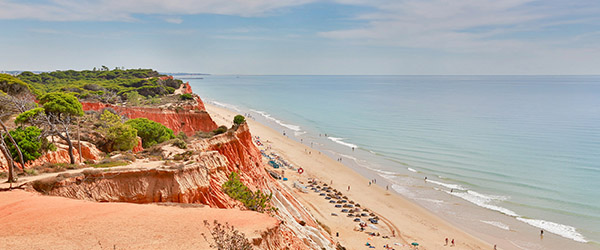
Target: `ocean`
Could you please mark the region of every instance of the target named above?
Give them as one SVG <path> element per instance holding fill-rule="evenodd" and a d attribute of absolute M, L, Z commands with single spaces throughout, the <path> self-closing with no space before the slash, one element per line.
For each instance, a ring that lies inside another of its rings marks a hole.
<path fill-rule="evenodd" d="M 248 114 L 295 139 L 335 157 L 343 157 L 345 161 L 375 173 L 396 191 L 435 212 L 445 211 L 453 217 L 471 219 L 469 223 L 508 231 L 529 225 L 572 241 L 596 244 L 600 241 L 600 76 L 216 76 L 208 75 L 201 78 L 180 78 L 190 82 L 193 89 L 206 102 L 236 110 L 241 114 Z M 454 200 L 472 205 L 493 215 L 474 219 L 455 208 Z"/>

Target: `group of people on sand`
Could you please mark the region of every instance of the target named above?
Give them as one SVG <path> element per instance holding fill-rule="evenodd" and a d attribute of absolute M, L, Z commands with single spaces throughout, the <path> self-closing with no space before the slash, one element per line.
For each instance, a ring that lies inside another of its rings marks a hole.
<path fill-rule="evenodd" d="M 445 240 L 445 245 L 443 246 L 447 246 L 449 242 L 448 243 L 449 239 L 447 237 Z M 453 238 L 451 241 L 451 246 L 455 246 L 455 241 Z"/>

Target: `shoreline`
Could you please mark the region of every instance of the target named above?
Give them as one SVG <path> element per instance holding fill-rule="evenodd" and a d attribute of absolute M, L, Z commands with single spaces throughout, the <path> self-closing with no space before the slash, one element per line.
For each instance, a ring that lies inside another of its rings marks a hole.
<path fill-rule="evenodd" d="M 247 119 L 250 125 L 253 136 L 260 136 L 262 140 L 265 134 L 278 138 L 278 143 L 269 144 L 275 149 L 286 159 L 301 166 L 306 165 L 325 164 L 325 166 L 304 168 L 310 175 L 322 180 L 331 177 L 331 173 L 327 173 L 326 169 L 335 169 L 334 173 L 339 173 L 343 175 L 340 179 L 346 179 L 354 183 L 365 183 L 363 187 L 375 192 L 380 199 L 390 201 L 383 201 L 379 202 L 375 199 L 370 199 L 374 204 L 403 211 L 407 209 L 419 215 L 415 218 L 423 217 L 428 220 L 418 219 L 414 221 L 423 222 L 429 226 L 429 230 L 440 231 L 437 225 L 446 224 L 456 230 L 469 236 L 474 243 L 464 249 L 493 249 L 494 244 L 498 244 L 498 249 L 561 249 L 572 247 L 574 243 L 581 249 L 597 249 L 595 245 L 590 243 L 580 243 L 549 233 L 545 234 L 542 240 L 539 236 L 539 228 L 520 222 L 510 223 L 510 228 L 501 222 L 506 221 L 505 215 L 500 213 L 479 207 L 447 192 L 434 194 L 435 199 L 428 195 L 421 197 L 407 197 L 400 191 L 394 190 L 390 185 L 389 192 L 385 191 L 386 185 L 391 184 L 381 173 L 357 163 L 345 161 L 342 164 L 334 160 L 334 156 L 352 157 L 315 144 L 323 151 L 317 151 L 308 145 L 308 141 L 302 142 L 296 133 L 293 137 L 284 135 L 273 128 L 282 125 L 275 122 L 269 124 L 270 120 L 258 121 Z M 230 125 L 234 115 L 240 113 L 239 109 L 232 110 L 228 107 L 220 107 L 218 102 L 206 102 L 207 110 L 218 124 Z M 427 244 L 432 249 L 437 249 L 444 246 L 443 242 L 446 236 L 440 235 L 430 240 L 433 244 Z M 439 189 L 433 184 L 425 182 L 411 189 L 430 190 Z M 443 202 L 452 207 L 452 211 L 440 210 L 438 202 Z M 369 178 L 377 178 L 377 189 L 368 186 Z M 317 155 L 312 155 L 307 159 L 296 159 L 306 157 L 305 150 L 313 150 Z M 356 201 L 361 202 L 363 197 L 373 198 L 371 194 L 361 193 Z M 392 215 L 383 212 L 384 217 L 395 217 L 391 221 L 397 221 L 393 211 L 385 211 Z M 400 229 L 415 226 L 410 223 L 401 223 Z M 304 201 L 310 203 L 324 203 L 320 200 L 309 199 Z M 429 243 L 425 237 L 413 237 L 425 239 L 424 243 Z M 426 230 L 417 233 L 433 233 Z M 422 244 L 419 249 L 426 249 Z M 319 159 L 326 156 L 327 160 Z M 372 204 L 370 208 L 377 209 Z M 459 210 L 460 214 L 453 212 Z M 323 209 L 328 209 L 326 204 Z M 328 141 L 332 139 L 325 137 Z"/>
<path fill-rule="evenodd" d="M 388 227 L 397 229 L 395 233 L 397 237 L 392 237 L 391 241 L 404 242 L 403 250 L 407 245 L 415 241 L 419 243 L 419 249 L 438 249 L 450 246 L 444 246 L 444 238 L 455 239 L 456 243 L 455 249 L 493 249 L 494 244 L 482 240 L 442 219 L 421 206 L 391 192 L 378 185 L 368 185 L 369 180 L 354 170 L 324 154 L 291 139 L 270 128 L 251 119 L 247 119 L 253 136 L 259 136 L 263 143 L 269 141 L 268 145 L 296 167 L 302 167 L 305 171 L 302 175 L 295 173 L 286 174 L 289 180 L 282 183 L 291 188 L 294 181 L 301 181 L 307 183 L 308 178 L 318 179 L 341 191 L 351 199 L 373 211 L 389 223 Z M 370 237 L 362 233 L 353 230 L 355 223 L 350 218 L 331 216 L 330 213 L 336 209 L 321 197 L 312 193 L 305 194 L 293 189 L 293 194 L 302 201 L 316 218 L 330 228 L 334 238 L 347 247 L 354 248 L 365 245 Z M 238 113 L 210 104 L 205 103 L 206 109 L 217 124 L 230 126 L 234 116 Z M 339 232 L 341 237 L 335 238 L 335 232 Z M 388 241 L 382 240 L 373 244 Z M 349 185 L 351 190 L 346 190 Z"/>

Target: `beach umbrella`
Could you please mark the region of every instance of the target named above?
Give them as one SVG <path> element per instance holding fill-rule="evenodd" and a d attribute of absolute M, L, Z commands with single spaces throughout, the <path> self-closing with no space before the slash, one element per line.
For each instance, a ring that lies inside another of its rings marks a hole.
<path fill-rule="evenodd" d="M 420 243 L 414 242 L 412 243 L 411 244 L 411 245 L 416 246 L 420 245 L 418 244 Z"/>

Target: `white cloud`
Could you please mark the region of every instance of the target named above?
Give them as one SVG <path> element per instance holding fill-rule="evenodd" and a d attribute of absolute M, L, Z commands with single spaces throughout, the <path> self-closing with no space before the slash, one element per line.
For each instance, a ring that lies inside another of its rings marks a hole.
<path fill-rule="evenodd" d="M 281 8 L 300 5 L 311 2 L 316 0 L 208 0 L 172 0 L 168 1 L 160 0 L 46 0 L 36 4 L 12 0 L 0 0 L 0 19 L 31 19 L 49 21 L 135 21 L 134 14 L 179 15 L 206 14 L 216 14 L 246 16 L 259 16 Z"/>
<path fill-rule="evenodd" d="M 511 36 L 514 32 L 539 31 L 553 25 L 581 22 L 593 23 L 583 17 L 577 17 L 577 13 L 590 13 L 589 5 L 583 4 L 567 11 L 572 14 L 565 21 L 560 18 L 565 16 L 565 9 L 561 7 L 561 3 L 549 1 L 519 0 L 407 0 L 403 1 L 385 0 L 336 0 L 340 3 L 369 6 L 373 11 L 354 17 L 366 23 L 361 27 L 338 30 L 334 30 L 318 33 L 323 37 L 357 42 L 363 44 L 370 44 L 414 48 L 426 48 L 456 52 L 507 51 L 527 50 L 534 46 L 540 46 L 539 42 L 551 42 L 538 39 L 533 40 Z"/>

